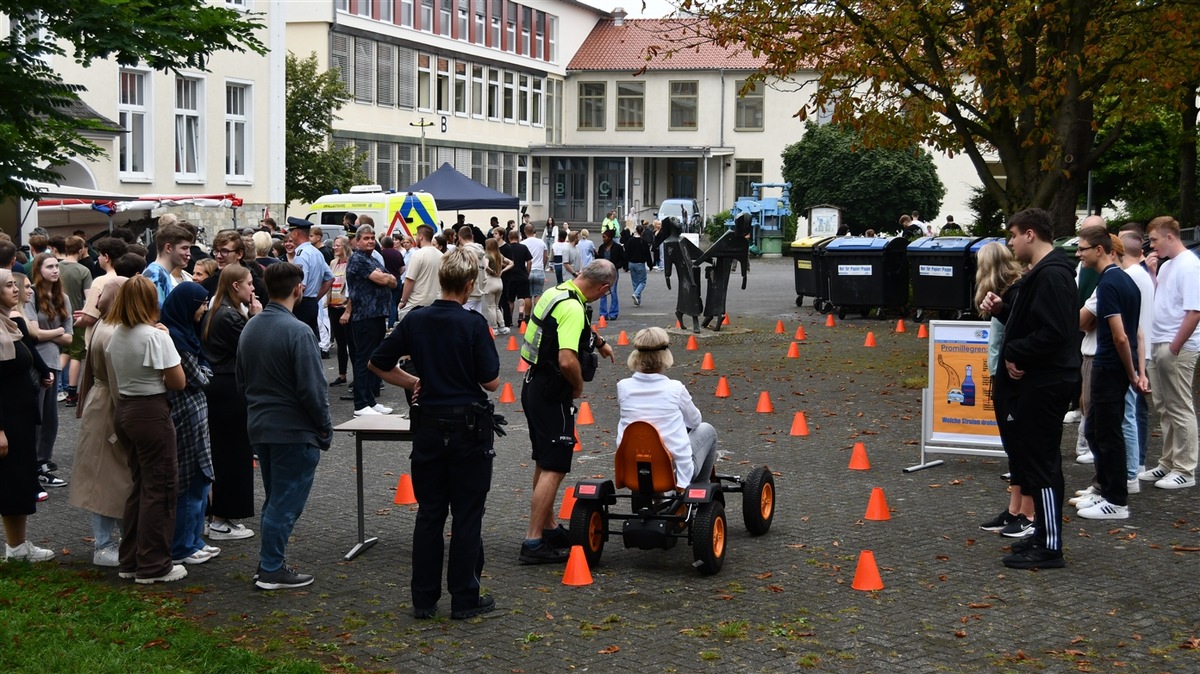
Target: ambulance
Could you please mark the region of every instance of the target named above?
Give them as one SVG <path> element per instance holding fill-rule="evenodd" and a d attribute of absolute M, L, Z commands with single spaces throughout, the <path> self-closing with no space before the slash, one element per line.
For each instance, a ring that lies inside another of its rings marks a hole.
<path fill-rule="evenodd" d="M 393 191 L 385 192 L 380 185 L 357 185 L 350 188 L 349 194 L 333 194 L 320 197 L 312 204 L 306 219 L 317 225 L 342 225 L 344 214 L 367 215 L 373 219 L 377 238 L 388 236 L 396 237 L 406 235 L 415 238 L 417 227 L 423 224 L 431 226 L 436 234 L 441 230 L 436 201 L 431 194 L 424 192 L 397 193 Z"/>

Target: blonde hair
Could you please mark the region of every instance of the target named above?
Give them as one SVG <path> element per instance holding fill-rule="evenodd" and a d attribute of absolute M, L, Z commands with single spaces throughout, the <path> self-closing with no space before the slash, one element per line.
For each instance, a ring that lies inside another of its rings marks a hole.
<path fill-rule="evenodd" d="M 455 294 L 463 292 L 468 286 L 470 282 L 477 279 L 479 268 L 477 256 L 465 248 L 458 247 L 442 256 L 438 274 L 440 286 L 444 294 Z"/>
<path fill-rule="evenodd" d="M 196 262 L 194 270 L 203 270 L 210 278 L 218 273 L 218 266 L 214 258 L 206 258 Z"/>
<path fill-rule="evenodd" d="M 273 237 L 267 232 L 263 231 L 258 231 L 253 234 L 252 238 L 254 245 L 256 257 L 265 257 L 269 255 L 274 241 Z"/>
<path fill-rule="evenodd" d="M 999 242 L 991 242 L 982 247 L 977 254 L 976 289 L 974 300 L 976 306 L 980 305 L 989 291 L 1001 296 L 1022 274 L 1020 265 L 1007 245 Z"/>
<path fill-rule="evenodd" d="M 153 325 L 159 321 L 158 293 L 156 287 L 150 280 L 139 274 L 131 278 L 121 286 L 109 315 L 106 320 L 111 323 L 122 325 L 131 328 L 144 324 Z"/>
<path fill-rule="evenodd" d="M 627 360 L 627 365 L 632 371 L 650 374 L 661 373 L 673 365 L 673 357 L 669 348 L 670 338 L 665 329 L 657 327 L 641 329 L 635 334 L 632 344 L 634 348 Z"/>

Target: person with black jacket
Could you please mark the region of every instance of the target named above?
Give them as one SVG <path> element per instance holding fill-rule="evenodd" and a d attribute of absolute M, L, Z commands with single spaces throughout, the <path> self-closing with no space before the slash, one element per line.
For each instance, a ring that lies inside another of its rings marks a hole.
<path fill-rule="evenodd" d="M 596 258 L 610 261 L 617 270 L 617 274 L 612 283 L 607 294 L 600 297 L 599 304 L 600 315 L 608 320 L 614 320 L 618 318 L 619 310 L 619 275 L 621 270 L 628 270 L 624 248 L 614 240 L 614 230 L 609 229 L 602 232 L 602 243 L 596 252 Z"/>
<path fill-rule="evenodd" d="M 1020 488 L 1035 499 L 1035 534 L 1013 545 L 1014 552 L 1002 559 L 1006 567 L 1025 569 L 1064 567 L 1061 530 L 1064 483 L 1060 449 L 1063 418 L 1079 376 L 1080 359 L 1079 304 L 1073 263 L 1061 249 L 1053 248 L 1052 217 L 1044 209 L 1029 209 L 1015 214 L 1009 224 L 1010 242 L 1017 260 L 1031 267 L 1014 287 L 1020 289 L 1011 307 L 994 293 L 987 293 L 980 308 L 998 318 L 1006 327 L 1001 349 L 1002 366 L 998 370 L 994 386 L 994 401 L 1001 439 L 1014 464 L 1014 472 L 1025 476 Z"/>
<path fill-rule="evenodd" d="M 632 298 L 636 306 L 640 306 L 646 283 L 648 267 L 652 257 L 650 245 L 645 238 L 645 226 L 638 224 L 635 234 L 630 236 L 624 245 L 627 263 L 632 285 Z"/>

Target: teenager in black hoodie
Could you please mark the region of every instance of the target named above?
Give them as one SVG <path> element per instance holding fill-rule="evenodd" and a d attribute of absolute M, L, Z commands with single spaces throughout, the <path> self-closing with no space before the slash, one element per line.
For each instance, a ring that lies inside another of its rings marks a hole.
<path fill-rule="evenodd" d="M 1053 247 L 1051 214 L 1041 209 L 1029 209 L 1013 215 L 1008 228 L 1015 257 L 1031 267 L 1015 287 L 1019 288 L 1013 306 L 1007 306 L 992 292 L 984 299 L 983 308 L 1005 324 L 1005 333 L 1001 354 L 1004 367 L 998 368 L 994 389 L 994 399 L 1001 438 L 1014 464 L 1014 472 L 1022 474 L 1021 490 L 1035 500 L 1035 534 L 1013 545 L 1013 553 L 1002 559 L 1006 567 L 1027 569 L 1063 567 L 1061 525 L 1064 485 L 1060 452 L 1062 420 L 1079 377 L 1080 357 L 1079 304 L 1074 262 L 1061 250 Z"/>

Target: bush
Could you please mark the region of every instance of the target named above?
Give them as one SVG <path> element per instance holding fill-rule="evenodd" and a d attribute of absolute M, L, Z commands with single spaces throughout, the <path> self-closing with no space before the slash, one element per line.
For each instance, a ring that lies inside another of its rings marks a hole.
<path fill-rule="evenodd" d="M 707 217 L 703 233 L 704 237 L 710 242 L 714 241 L 722 235 L 726 230 L 726 221 L 732 220 L 732 212 L 728 209 Z"/>

